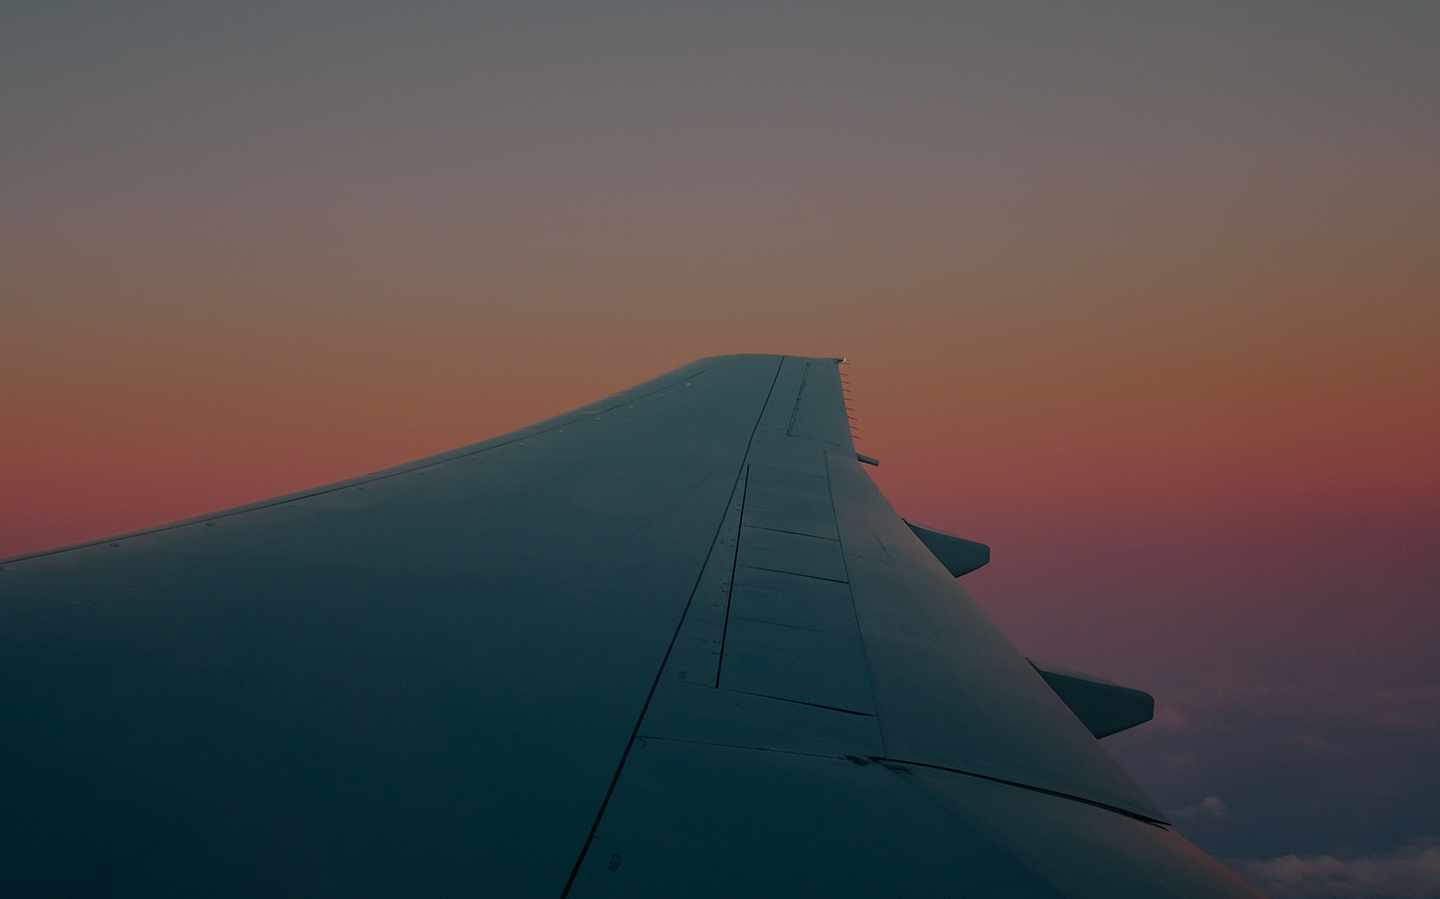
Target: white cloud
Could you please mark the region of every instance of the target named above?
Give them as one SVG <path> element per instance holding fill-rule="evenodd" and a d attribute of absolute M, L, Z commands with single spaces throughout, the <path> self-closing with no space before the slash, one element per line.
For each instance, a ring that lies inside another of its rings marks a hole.
<path fill-rule="evenodd" d="M 1152 731 L 1163 731 L 1172 732 L 1184 730 L 1189 726 L 1189 721 L 1184 715 L 1172 706 L 1156 698 L 1152 720 L 1147 724 L 1147 728 Z"/>
<path fill-rule="evenodd" d="M 1409 841 L 1394 851 L 1367 856 L 1340 858 L 1331 855 L 1315 856 L 1288 855 L 1269 860 L 1249 859 L 1233 860 L 1231 864 L 1241 875 L 1275 899 L 1440 899 L 1440 838 L 1420 837 Z"/>
<path fill-rule="evenodd" d="M 1224 820 L 1228 817 L 1229 811 L 1224 802 L 1215 796 L 1207 796 L 1200 803 L 1170 812 L 1172 817 L 1191 821 L 1203 819 Z"/>

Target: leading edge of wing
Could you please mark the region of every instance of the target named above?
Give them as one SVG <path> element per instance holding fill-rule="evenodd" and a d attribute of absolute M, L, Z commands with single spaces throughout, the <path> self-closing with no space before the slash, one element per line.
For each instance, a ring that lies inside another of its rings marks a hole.
<path fill-rule="evenodd" d="M 94 547 L 231 516 L 258 509 L 302 500 L 344 489 L 402 475 L 437 464 L 457 461 L 555 429 L 582 418 L 603 413 L 664 390 L 668 387 L 746 355 L 730 355 L 704 358 L 617 393 L 515 430 L 460 447 L 349 478 L 302 490 L 101 538 L 96 538 L 0 558 L 0 566 L 89 547 Z"/>
<path fill-rule="evenodd" d="M 716 359 L 494 442 L 410 464 L 392 474 L 122 540 L 29 558 L 0 572 L 0 767 L 8 814 L 0 818 L 0 867 L 17 895 L 168 895 L 327 892 L 433 895 L 486 888 L 509 895 L 559 893 L 613 776 L 734 491 L 744 453 L 775 381 L 779 356 Z"/>

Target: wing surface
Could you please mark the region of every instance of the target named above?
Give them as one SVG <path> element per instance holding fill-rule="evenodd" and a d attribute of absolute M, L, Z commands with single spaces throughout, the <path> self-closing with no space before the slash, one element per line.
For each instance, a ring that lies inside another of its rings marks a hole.
<path fill-rule="evenodd" d="M 6 561 L 0 571 L 0 869 L 17 896 L 339 895 L 874 895 L 1192 896 L 1254 895 L 1229 873 L 1164 826 L 1163 817 L 1038 674 L 999 633 L 868 479 L 851 443 L 835 359 L 737 355 L 704 360 L 608 399 L 492 440 L 339 484 L 104 541 Z"/>

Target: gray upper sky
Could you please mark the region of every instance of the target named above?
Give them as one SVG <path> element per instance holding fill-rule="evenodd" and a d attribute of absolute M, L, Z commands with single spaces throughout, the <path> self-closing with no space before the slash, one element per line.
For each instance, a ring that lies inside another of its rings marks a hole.
<path fill-rule="evenodd" d="M 151 428 L 113 504 L 132 508 L 160 490 L 195 496 L 154 447 L 188 448 L 228 402 L 232 433 L 258 434 L 251 456 L 323 458 L 381 438 L 353 423 L 371 416 L 439 443 L 386 443 L 398 455 L 445 449 L 463 433 L 438 426 L 460 402 L 496 402 L 487 425 L 512 427 L 709 353 L 755 350 L 854 356 L 887 464 L 877 476 L 897 504 L 996 545 L 996 564 L 972 577 L 973 591 L 1022 649 L 1152 688 L 1164 703 L 1159 720 L 1108 744 L 1192 839 L 1283 896 L 1440 896 L 1440 614 L 1440 482 L 1432 451 L 1440 434 L 1440 3 L 330 3 L 5 3 L 0 9 L 0 326 L 0 372 L 15 405 L 3 468 L 29 472 L 0 482 L 0 537 L 25 534 L 123 440 Z M 543 359 L 581 360 L 590 377 L 521 383 Z M 310 418 L 332 408 L 328 436 L 277 421 Z M 255 474 L 227 503 L 282 485 Z M 1103 465 L 1082 460 L 1109 433 Z M 97 431 L 109 405 L 125 423 Z"/>

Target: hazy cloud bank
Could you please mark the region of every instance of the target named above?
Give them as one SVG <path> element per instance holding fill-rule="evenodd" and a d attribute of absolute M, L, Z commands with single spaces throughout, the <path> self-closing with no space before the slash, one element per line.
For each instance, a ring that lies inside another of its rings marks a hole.
<path fill-rule="evenodd" d="M 1211 818 L 1217 820 L 1225 820 L 1229 814 L 1228 807 L 1217 796 L 1207 796 L 1199 803 L 1170 812 L 1172 817 L 1187 820 L 1194 820 L 1202 818 Z"/>
<path fill-rule="evenodd" d="M 1180 729 L 1144 726 L 1106 739 L 1106 746 L 1169 815 L 1180 832 L 1211 854 L 1275 865 L 1293 853 L 1297 870 L 1314 871 L 1325 853 L 1337 854 L 1341 863 L 1393 849 L 1415 834 L 1440 835 L 1440 769 L 1434 764 L 1440 750 L 1440 681 L 1424 670 L 1411 681 L 1385 673 L 1346 668 L 1355 682 L 1347 684 L 1323 678 L 1274 679 L 1244 684 L 1217 671 L 1210 696 L 1171 690 L 1171 701 L 1189 725 Z M 1313 895 L 1275 890 L 1275 895 Z M 1336 853 L 1335 847 L 1349 847 L 1348 853 Z"/>
<path fill-rule="evenodd" d="M 1413 838 L 1394 851 L 1364 856 L 1338 858 L 1332 855 L 1310 856 L 1287 855 L 1268 860 L 1252 859 L 1231 860 L 1231 867 L 1274 899 L 1440 899 L 1440 839 L 1429 836 Z"/>

